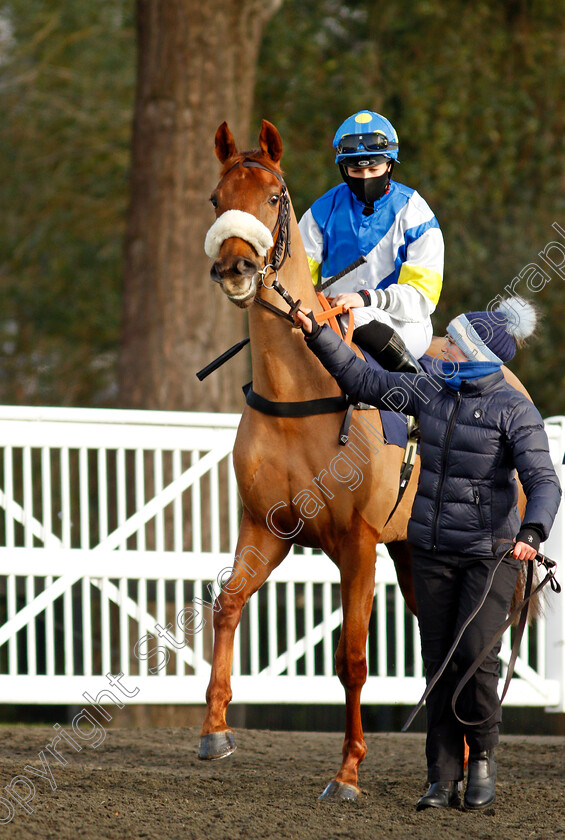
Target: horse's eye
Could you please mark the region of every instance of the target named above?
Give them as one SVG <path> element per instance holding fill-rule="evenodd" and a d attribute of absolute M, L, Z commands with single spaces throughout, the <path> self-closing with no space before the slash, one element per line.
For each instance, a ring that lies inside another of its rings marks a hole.
<path fill-rule="evenodd" d="M 213 194 L 210 198 L 210 201 L 215 210 L 218 206 L 218 202 L 217 199 Z"/>
<path fill-rule="evenodd" d="M 268 202 L 271 206 L 276 206 L 276 204 L 278 204 L 280 198 L 278 194 L 274 194 L 269 197 Z"/>

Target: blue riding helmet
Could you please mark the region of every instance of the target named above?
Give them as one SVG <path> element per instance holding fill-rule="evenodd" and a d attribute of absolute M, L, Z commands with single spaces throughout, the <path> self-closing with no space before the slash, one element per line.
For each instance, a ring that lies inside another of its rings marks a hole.
<path fill-rule="evenodd" d="M 394 128 L 388 119 L 372 111 L 364 110 L 352 115 L 341 124 L 336 133 L 333 142 L 336 153 L 335 164 L 347 164 L 359 166 L 374 165 L 378 157 L 383 161 L 390 160 L 398 161 L 398 137 Z"/>

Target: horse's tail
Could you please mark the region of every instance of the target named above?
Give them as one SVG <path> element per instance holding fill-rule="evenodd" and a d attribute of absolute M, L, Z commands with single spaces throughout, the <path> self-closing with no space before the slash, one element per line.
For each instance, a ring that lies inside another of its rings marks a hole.
<path fill-rule="evenodd" d="M 522 561 L 516 585 L 509 610 L 509 614 L 514 611 L 518 604 L 523 600 L 526 578 L 527 561 Z M 541 593 L 537 593 L 531 597 L 528 615 L 528 624 L 532 624 L 534 620 L 540 617 L 543 612 L 541 599 L 540 597 Z M 540 581 L 537 567 L 535 564 L 533 572 L 532 592 L 536 588 Z M 513 627 L 517 625 L 520 616 L 518 614 L 513 623 Z"/>

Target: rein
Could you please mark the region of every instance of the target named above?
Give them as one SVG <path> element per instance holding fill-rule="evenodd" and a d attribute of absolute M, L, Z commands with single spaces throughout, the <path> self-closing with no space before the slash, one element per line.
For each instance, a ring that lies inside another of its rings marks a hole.
<path fill-rule="evenodd" d="M 277 221 L 271 233 L 272 237 L 278 232 L 270 257 L 266 253 L 264 266 L 260 273 L 259 287 L 276 291 L 290 307 L 288 313 L 256 294 L 254 302 L 279 317 L 285 318 L 296 329 L 295 315 L 301 304 L 301 300 L 296 301 L 278 279 L 278 272 L 291 255 L 290 214 L 290 201 L 285 181 L 279 173 L 257 161 L 246 158 L 228 169 L 223 178 L 238 166 L 261 169 L 273 175 L 281 184 Z M 346 411 L 339 434 L 339 444 L 346 445 L 354 406 L 348 396 L 288 402 L 270 401 L 255 393 L 251 382 L 243 388 L 248 405 L 268 415 L 282 417 L 301 417 L 342 411 Z M 317 296 L 323 311 L 314 316 L 318 323 L 328 322 L 331 328 L 350 346 L 354 327 L 354 317 L 349 317 L 346 335 L 342 331 L 336 316 L 346 313 L 343 306 L 331 307 L 326 298 L 318 291 Z M 250 340 L 244 339 L 233 346 L 195 374 L 201 381 L 240 351 Z M 362 258 L 346 268 L 339 276 L 343 276 L 366 259 Z M 270 286 L 264 281 L 269 269 L 275 274 Z M 400 501 L 400 495 L 393 512 Z M 338 275 L 330 281 L 338 280 Z"/>
<path fill-rule="evenodd" d="M 247 158 L 236 163 L 225 172 L 223 179 L 238 166 L 261 169 L 273 175 L 282 184 L 279 199 L 279 208 L 277 220 L 271 233 L 274 240 L 274 233 L 279 230 L 270 259 L 266 254 L 264 267 L 261 271 L 260 285 L 269 290 L 275 290 L 291 308 L 287 313 L 262 298 L 255 297 L 255 302 L 279 317 L 283 317 L 295 326 L 294 315 L 301 305 L 301 300 L 295 301 L 278 279 L 278 273 L 291 253 L 290 218 L 290 201 L 286 184 L 281 175 L 277 172 L 258 161 Z M 350 318 L 347 332 L 344 337 L 335 316 L 345 313 L 343 306 L 331 308 L 320 290 L 316 293 L 324 311 L 314 316 L 319 324 L 327 320 L 334 331 L 338 333 L 350 346 L 353 329 L 353 318 Z M 323 289 L 367 260 L 364 257 L 360 258 L 323 285 Z M 265 277 L 270 268 L 275 276 L 270 286 L 266 284 Z M 230 353 L 233 348 L 225 353 Z"/>
<path fill-rule="evenodd" d="M 281 175 L 258 161 L 247 158 L 234 164 L 223 177 L 238 166 L 261 169 L 273 175 L 282 185 L 279 200 L 279 210 L 277 220 L 271 233 L 272 237 L 279 230 L 269 261 L 266 253 L 264 266 L 260 273 L 259 287 L 276 291 L 290 307 L 288 313 L 256 294 L 254 302 L 279 317 L 284 318 L 296 329 L 295 315 L 301 304 L 301 300 L 296 301 L 278 279 L 278 272 L 291 254 L 290 215 L 290 201 L 286 184 Z M 347 395 L 290 402 L 270 401 L 253 391 L 251 382 L 243 387 L 247 405 L 267 415 L 279 417 L 301 417 L 345 411 L 338 438 L 339 444 L 343 446 L 347 444 L 354 409 L 364 407 L 353 403 Z M 316 294 L 323 311 L 314 316 L 318 323 L 328 322 L 329 326 L 351 347 L 355 319 L 350 315 L 345 336 L 336 317 L 347 312 L 343 306 L 332 307 L 321 291 L 366 261 L 363 256 L 328 280 L 317 290 Z M 391 519 L 401 501 L 410 479 L 416 455 L 417 442 L 410 430 L 401 471 L 399 491 L 396 501 L 386 522 Z M 207 376 L 239 352 L 249 342 L 248 338 L 234 345 L 195 374 L 201 381 Z M 271 285 L 266 284 L 265 277 L 269 269 L 275 274 Z"/>
<path fill-rule="evenodd" d="M 533 574 L 533 561 L 527 563 L 527 572 L 523 599 L 496 631 L 477 656 L 457 685 L 452 698 L 452 710 L 458 721 L 465 726 L 481 725 L 488 721 L 500 707 L 506 695 L 514 669 L 527 619 L 531 599 L 549 583 L 554 593 L 559 593 L 561 588 L 555 577 L 556 562 L 537 552 L 535 560 L 546 569 L 546 576 L 532 592 Z M 519 619 L 512 647 L 502 694 L 497 707 L 488 717 L 480 721 L 464 721 L 458 715 L 455 708 L 457 700 L 464 687 L 475 673 L 501 636 L 510 626 L 519 614 Z M 434 675 L 417 705 L 400 731 L 405 732 L 409 727 L 448 665 L 464 633 L 483 605 L 490 591 L 495 573 L 503 561 L 511 555 L 514 545 L 505 540 L 498 540 L 492 548 L 496 560 L 489 572 L 481 598 L 464 622 L 438 671 Z"/>

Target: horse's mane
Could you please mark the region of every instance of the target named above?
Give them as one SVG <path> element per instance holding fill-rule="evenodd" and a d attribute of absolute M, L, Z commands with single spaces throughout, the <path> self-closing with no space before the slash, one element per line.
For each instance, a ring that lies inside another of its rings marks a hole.
<path fill-rule="evenodd" d="M 246 160 L 250 160 L 259 162 L 268 169 L 277 174 L 283 177 L 284 173 L 279 164 L 275 163 L 262 149 L 251 149 L 253 150 L 239 152 L 225 160 L 219 175 L 221 179 L 231 169 Z"/>

